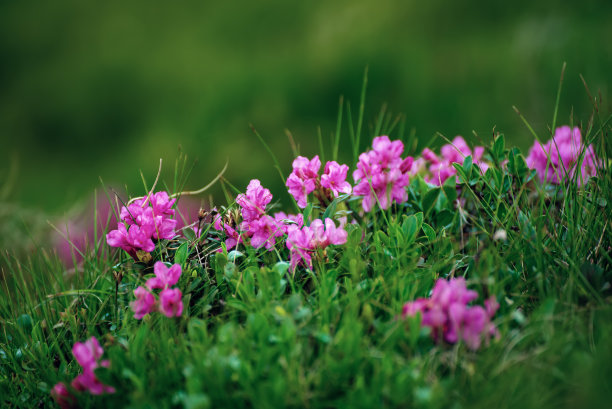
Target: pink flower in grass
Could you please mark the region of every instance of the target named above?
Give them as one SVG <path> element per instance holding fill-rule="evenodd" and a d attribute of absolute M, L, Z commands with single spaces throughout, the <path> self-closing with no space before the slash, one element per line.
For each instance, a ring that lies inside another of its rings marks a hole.
<path fill-rule="evenodd" d="M 142 319 L 145 315 L 150 313 L 154 311 L 155 307 L 155 298 L 145 287 L 139 286 L 134 290 L 134 294 L 136 298 L 130 305 L 134 313 L 134 317 L 137 319 Z"/>
<path fill-rule="evenodd" d="M 582 143 L 580 130 L 576 127 L 572 129 L 568 126 L 563 126 L 556 129 L 553 139 L 543 144 L 536 141 L 529 151 L 526 161 L 529 167 L 536 170 L 541 181 L 555 184 L 559 184 L 566 180 L 576 177 L 577 182 L 579 186 L 586 182 L 591 176 L 595 176 L 598 168 L 601 164 L 594 152 L 592 145 L 586 146 Z M 577 177 L 575 176 L 578 169 L 580 165 L 579 173 Z"/>
<path fill-rule="evenodd" d="M 287 248 L 290 250 L 290 270 L 294 272 L 298 265 L 302 264 L 308 268 L 312 268 L 312 253 L 315 249 L 313 240 L 313 234 L 308 226 L 304 226 L 301 228 L 294 228 L 289 231 L 286 243 Z"/>
<path fill-rule="evenodd" d="M 109 366 L 109 360 L 99 361 L 104 352 L 98 341 L 94 336 L 83 343 L 78 342 L 74 344 L 72 351 L 78 363 L 83 369 L 83 373 L 74 378 L 71 384 L 74 389 L 81 391 L 87 391 L 92 394 L 97 395 L 108 393 L 114 393 L 115 389 L 111 386 L 105 385 L 100 382 L 95 375 L 94 370 L 100 366 L 105 367 Z"/>
<path fill-rule="evenodd" d="M 243 221 L 250 221 L 258 218 L 265 213 L 266 206 L 269 204 L 272 199 L 272 195 L 268 189 L 262 187 L 260 181 L 256 179 L 252 179 L 247 187 L 246 194 L 239 194 L 236 199 L 236 202 L 241 206 Z"/>
<path fill-rule="evenodd" d="M 248 232 L 251 237 L 251 245 L 255 248 L 259 248 L 263 246 L 269 250 L 273 248 L 275 244 L 275 238 L 283 235 L 284 231 L 274 218 L 268 215 L 264 215 L 259 218 L 248 223 Z"/>
<path fill-rule="evenodd" d="M 106 237 L 108 244 L 112 247 L 120 247 L 135 258 L 138 250 L 150 252 L 156 248 L 153 240 L 174 238 L 177 221 L 171 218 L 175 212 L 172 208 L 177 199 L 169 199 L 167 192 L 158 192 L 150 193 L 147 197 L 136 200 L 127 206 L 123 206 L 120 211 L 120 221 L 117 229 L 109 232 Z"/>
<path fill-rule="evenodd" d="M 408 199 L 406 188 L 409 183 L 409 173 L 413 163 L 413 159 L 409 157 L 404 159 L 400 158 L 404 148 L 402 141 L 390 141 L 387 135 L 374 138 L 372 145 L 373 149 L 361 154 L 356 169 L 353 173 L 353 177 L 356 183 L 352 193 L 363 197 L 362 204 L 363 210 L 369 213 L 377 202 L 383 210 L 389 208 L 393 202 L 402 203 Z"/>
<path fill-rule="evenodd" d="M 278 212 L 274 214 L 274 218 L 278 225 L 282 229 L 283 233 L 288 234 L 289 230 L 294 229 L 292 228 L 297 228 L 301 229 L 304 224 L 303 214 L 292 215 L 294 214 L 286 214 L 283 212 Z"/>
<path fill-rule="evenodd" d="M 314 220 L 310 226 L 304 226 L 300 228 L 295 227 L 289 230 L 286 243 L 287 247 L 290 251 L 290 268 L 293 272 L 297 266 L 302 264 L 309 268 L 312 268 L 312 255 L 317 248 L 323 249 L 331 245 L 340 245 L 346 243 L 347 237 L 347 233 L 343 227 L 336 227 L 332 219 L 328 218 L 324 222 L 319 219 Z"/>
<path fill-rule="evenodd" d="M 76 402 L 75 398 L 68 390 L 66 386 L 63 382 L 59 382 L 53 387 L 51 391 L 51 395 L 53 399 L 61 409 L 71 409 L 75 408 Z"/>
<path fill-rule="evenodd" d="M 439 158 L 434 152 L 427 148 L 422 151 L 422 158 L 425 162 L 425 166 L 429 165 L 427 169 L 428 173 L 424 178 L 428 183 L 440 186 L 449 178 L 456 176 L 456 170 L 453 165 L 453 163 L 463 164 L 467 156 L 472 156 L 472 161 L 480 170 L 483 174 L 488 169 L 489 165 L 483 161 L 484 147 L 475 146 L 473 153 L 462 136 L 456 136 L 450 144 L 446 144 L 441 147 L 441 154 Z M 419 161 L 418 168 L 414 167 L 415 173 L 424 168 L 423 164 Z"/>
<path fill-rule="evenodd" d="M 328 161 L 325 166 L 324 173 L 321 177 L 321 186 L 330 189 L 336 198 L 340 193 L 349 194 L 352 192 L 352 187 L 346 180 L 347 175 L 349 168 L 346 164 L 341 165 L 334 161 Z"/>
<path fill-rule="evenodd" d="M 429 299 L 420 298 L 404 305 L 402 312 L 403 317 L 414 316 L 419 312 L 422 318 L 421 325 L 431 328 L 434 340 L 439 341 L 443 339 L 449 343 L 455 343 L 462 339 L 470 349 L 475 350 L 479 348 L 483 338 L 488 340 L 490 336 L 497 336 L 497 330 L 491 319 L 499 306 L 494 296 L 485 301 L 485 307 L 467 305 L 479 296 L 475 291 L 467 289 L 464 278 L 457 278 L 449 281 L 442 279 L 437 280 L 431 295 Z"/>
<path fill-rule="evenodd" d="M 302 156 L 298 156 L 292 163 L 293 173 L 301 179 L 304 180 L 312 180 L 317 178 L 321 166 L 321 162 L 318 155 L 317 155 L 310 160 L 307 158 Z"/>
<path fill-rule="evenodd" d="M 242 240 L 239 232 L 228 224 L 222 221 L 221 215 L 217 215 L 214 220 L 213 226 L 216 230 L 220 231 L 224 231 L 227 237 L 225 242 L 227 251 L 233 249 L 237 244 L 242 242 Z M 218 252 L 223 251 L 219 247 Z"/>
<path fill-rule="evenodd" d="M 180 290 L 176 288 L 165 288 L 160 294 L 160 312 L 169 318 L 176 316 L 177 317 L 181 316 L 183 309 L 182 294 Z"/>
<path fill-rule="evenodd" d="M 294 198 L 300 208 L 305 208 L 307 204 L 307 195 L 315 190 L 318 176 L 318 173 L 321 166 L 321 162 L 317 154 L 312 160 L 302 156 L 298 156 L 292 163 L 293 170 L 287 179 L 286 184 L 290 193 Z"/>
<path fill-rule="evenodd" d="M 177 264 L 172 265 L 169 269 L 163 262 L 157 261 L 154 266 L 154 271 L 155 277 L 151 278 L 146 281 L 146 285 L 150 290 L 157 289 L 164 289 L 174 285 L 178 282 L 182 272 L 181 266 Z"/>

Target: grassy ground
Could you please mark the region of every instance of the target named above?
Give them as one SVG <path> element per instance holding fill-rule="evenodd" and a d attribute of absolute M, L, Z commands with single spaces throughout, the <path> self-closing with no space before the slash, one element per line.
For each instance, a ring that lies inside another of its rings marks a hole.
<path fill-rule="evenodd" d="M 59 381 L 67 383 L 81 371 L 70 352 L 73 344 L 94 335 L 103 344 L 110 367 L 97 370 L 99 379 L 116 388 L 116 393 L 98 396 L 77 394 L 81 407 L 179 407 L 192 408 L 225 407 L 458 407 L 599 407 L 612 397 L 611 227 L 612 173 L 608 165 L 610 125 L 596 113 L 582 135 L 594 144 L 604 163 L 598 175 L 582 188 L 572 182 L 557 186 L 543 186 L 527 169 L 518 150 L 506 147 L 503 135 L 497 135 L 487 150 L 493 169 L 484 176 L 468 164 L 460 168 L 458 190 L 453 182 L 436 189 L 417 177 L 410 181 L 408 202 L 365 214 L 347 227 L 348 243 L 317 254 L 312 271 L 299 267 L 294 275 L 287 271 L 289 253 L 280 241 L 273 252 L 241 246 L 238 253 L 213 252 L 220 245 L 210 230 L 205 242 L 190 235 L 159 243 L 152 258 L 181 264 L 184 270 L 178 285 L 183 292 L 186 308 L 181 317 L 169 319 L 157 313 L 136 321 L 129 306 L 134 288 L 152 271 L 152 263 L 137 262 L 106 245 L 102 232 L 83 262 L 68 271 L 52 253 L 41 250 L 28 259 L 16 259 L 9 250 L 3 254 L 0 305 L 0 396 L 4 407 L 51 407 L 50 389 Z M 400 319 L 403 303 L 429 295 L 436 278 L 467 277 L 468 287 L 479 292 L 478 304 L 493 294 L 501 305 L 494 319 L 501 335 L 475 352 L 461 344 L 436 343 L 417 319 Z M 402 128 L 382 119 L 374 132 L 410 142 Z M 338 203 L 337 209 L 358 214 L 359 199 Z M 325 209 L 307 208 L 311 219 L 322 216 Z M 549 139 L 550 131 L 541 130 L 539 140 Z"/>

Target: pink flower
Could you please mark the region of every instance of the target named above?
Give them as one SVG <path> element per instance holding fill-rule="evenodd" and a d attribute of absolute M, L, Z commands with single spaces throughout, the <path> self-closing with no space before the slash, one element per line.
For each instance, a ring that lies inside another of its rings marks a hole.
<path fill-rule="evenodd" d="M 298 265 L 302 264 L 309 268 L 312 268 L 312 257 L 311 255 L 314 250 L 313 235 L 308 226 L 305 226 L 301 228 L 295 228 L 289 231 L 286 244 L 290 251 L 290 270 L 294 272 Z"/>
<path fill-rule="evenodd" d="M 134 313 L 134 317 L 137 319 L 142 319 L 145 315 L 150 313 L 154 310 L 155 306 L 155 297 L 148 291 L 144 287 L 140 286 L 134 290 L 134 294 L 136 298 L 130 305 Z"/>
<path fill-rule="evenodd" d="M 293 196 L 297 203 L 300 208 L 305 208 L 307 205 L 307 195 L 314 191 L 316 187 L 315 181 L 311 179 L 305 180 L 301 179 L 300 177 L 293 173 L 292 172 L 287 179 L 286 183 L 289 193 Z"/>
<path fill-rule="evenodd" d="M 321 162 L 317 154 L 312 160 L 302 156 L 298 156 L 292 163 L 293 173 L 301 179 L 304 180 L 315 179 L 318 177 L 318 173 L 321 166 Z"/>
<path fill-rule="evenodd" d="M 182 294 L 180 290 L 176 288 L 171 289 L 165 288 L 160 294 L 160 311 L 166 316 L 170 318 L 175 316 L 177 317 L 181 316 L 183 309 Z"/>
<path fill-rule="evenodd" d="M 556 129 L 553 139 L 548 141 L 543 145 L 536 141 L 530 150 L 526 159 L 527 165 L 531 168 L 536 170 L 541 181 L 559 185 L 566 177 L 573 178 L 578 168 L 578 163 L 581 159 L 580 166 L 580 173 L 577 178 L 577 182 L 579 186 L 586 182 L 591 176 L 595 176 L 597 169 L 601 164 L 594 152 L 592 145 L 587 147 L 582 144 L 580 130 L 576 127 L 572 129 L 568 126 L 563 126 Z"/>
<path fill-rule="evenodd" d="M 427 148 L 423 150 L 421 159 L 425 162 L 418 162 L 413 168 L 415 173 L 419 172 L 429 163 L 428 174 L 423 178 L 429 183 L 441 186 L 447 179 L 456 175 L 456 171 L 452 163 L 463 164 L 467 156 L 472 156 L 472 161 L 480 170 L 483 174 L 488 169 L 489 165 L 481 159 L 484 153 L 484 147 L 478 146 L 475 147 L 473 153 L 462 136 L 456 136 L 450 144 L 446 144 L 441 147 L 441 157 L 438 157 L 434 152 Z"/>
<path fill-rule="evenodd" d="M 227 251 L 233 249 L 238 243 L 242 242 L 240 235 L 241 234 L 228 224 L 222 222 L 220 215 L 216 215 L 213 225 L 216 230 L 220 231 L 224 231 L 227 237 L 225 242 Z M 218 250 L 221 251 L 221 249 Z"/>
<path fill-rule="evenodd" d="M 151 239 L 170 239 L 174 238 L 177 221 L 171 218 L 175 212 L 172 208 L 177 199 L 169 199 L 167 192 L 150 193 L 147 197 L 136 200 L 127 206 L 123 206 L 120 211 L 120 221 L 117 229 L 110 232 L 106 236 L 108 244 L 112 247 L 120 247 L 135 258 L 138 250 L 149 252 L 155 250 L 155 244 Z"/>
<path fill-rule="evenodd" d="M 274 218 L 268 215 L 264 215 L 259 218 L 251 221 L 248 225 L 248 232 L 251 237 L 251 245 L 255 248 L 259 248 L 263 246 L 269 250 L 273 248 L 275 243 L 275 238 L 283 235 L 284 233 L 283 228 L 278 224 Z"/>
<path fill-rule="evenodd" d="M 283 212 L 278 212 L 274 214 L 274 218 L 282 230 L 287 235 L 290 229 L 297 228 L 301 229 L 304 224 L 303 214 L 299 214 L 295 215 L 291 214 L 288 215 Z"/>
<path fill-rule="evenodd" d="M 71 384 L 74 389 L 81 391 L 86 390 L 95 395 L 106 393 L 114 393 L 115 389 L 111 386 L 102 384 L 96 377 L 94 371 L 98 366 L 109 367 L 109 361 L 104 361 L 98 362 L 104 352 L 98 341 L 94 336 L 83 343 L 78 342 L 74 344 L 72 351 L 78 363 L 83 369 L 83 373 L 74 378 Z"/>
<path fill-rule="evenodd" d="M 75 405 L 76 403 L 74 396 L 71 395 L 66 386 L 63 382 L 59 382 L 53 387 L 51 391 L 51 395 L 54 400 L 61 409 L 72 409 L 76 407 Z"/>
<path fill-rule="evenodd" d="M 357 195 L 363 196 L 362 207 L 367 212 L 371 210 L 378 201 L 382 209 L 388 209 L 393 202 L 402 203 L 406 201 L 408 197 L 405 189 L 409 182 L 409 173 L 413 162 L 412 158 L 400 158 L 404 148 L 401 140 L 390 141 L 388 136 L 380 136 L 373 139 L 373 149 L 360 155 L 357 169 L 352 173 L 356 184 L 352 192 Z"/>
<path fill-rule="evenodd" d="M 149 199 L 155 215 L 158 216 L 165 216 L 167 217 L 174 216 L 175 212 L 172 208 L 176 202 L 176 198 L 170 199 L 168 193 L 164 191 L 161 191 L 154 194 L 150 194 Z"/>
<path fill-rule="evenodd" d="M 466 289 L 466 284 L 464 278 L 457 278 L 449 281 L 442 279 L 437 280 L 430 298 L 426 299 L 420 298 L 415 301 L 406 303 L 403 308 L 402 313 L 403 317 L 415 316 L 418 312 L 422 315 L 421 325 L 432 328 L 432 337 L 437 341 L 443 339 L 449 343 L 455 343 L 462 339 L 470 349 L 475 350 L 479 348 L 483 337 L 487 340 L 491 336 L 497 335 L 497 330 L 491 319 L 499 306 L 493 296 L 485 301 L 485 309 L 481 306 L 468 306 L 469 303 L 478 297 L 477 292 Z"/>
<path fill-rule="evenodd" d="M 321 185 L 326 188 L 330 189 L 336 198 L 341 193 L 350 194 L 352 191 L 352 187 L 346 180 L 349 167 L 345 164 L 341 165 L 334 161 L 328 161 L 325 166 L 324 173 L 321 177 Z"/>
<path fill-rule="evenodd" d="M 312 253 L 318 248 L 323 249 L 332 244 L 339 245 L 346 243 L 347 237 L 347 232 L 341 227 L 336 227 L 332 219 L 327 218 L 324 223 L 319 219 L 315 219 L 310 226 L 304 226 L 300 228 L 295 227 L 289 230 L 286 244 L 290 251 L 290 268 L 293 272 L 299 264 L 302 264 L 312 269 Z"/>
<path fill-rule="evenodd" d="M 163 262 L 159 261 L 154 264 L 154 271 L 155 277 L 151 278 L 146 281 L 146 285 L 150 290 L 157 289 L 164 289 L 177 283 L 181 275 L 182 271 L 180 264 L 175 264 L 168 268 Z"/>
<path fill-rule="evenodd" d="M 260 181 L 256 179 L 252 179 L 247 188 L 246 194 L 239 194 L 236 199 L 236 202 L 242 207 L 242 216 L 244 221 L 250 221 L 259 217 L 265 213 L 265 209 L 267 205 L 272 199 L 272 195 L 269 190 L 262 187 Z"/>
<path fill-rule="evenodd" d="M 307 203 L 307 195 L 314 191 L 316 188 L 316 184 L 321 163 L 318 155 L 311 160 L 302 156 L 298 156 L 292 163 L 293 170 L 287 179 L 286 184 L 289 192 L 294 198 L 300 208 L 305 208 Z"/>

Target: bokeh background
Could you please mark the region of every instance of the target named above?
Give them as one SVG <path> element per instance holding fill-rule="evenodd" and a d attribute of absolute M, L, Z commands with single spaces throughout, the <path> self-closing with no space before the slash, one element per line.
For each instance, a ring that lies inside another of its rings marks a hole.
<path fill-rule="evenodd" d="M 5 209 L 31 209 L 30 215 L 59 215 L 84 200 L 103 182 L 142 194 L 141 169 L 150 184 L 156 175 L 159 158 L 164 158 L 164 179 L 170 181 L 179 148 L 197 163 L 186 187 L 195 189 L 209 182 L 229 158 L 228 180 L 241 189 L 255 176 L 277 193 L 283 188 L 267 152 L 248 127 L 251 122 L 273 149 L 287 174 L 293 158 L 285 130 L 289 128 L 304 155 L 318 153 L 317 130 L 320 125 L 325 140 L 334 132 L 340 94 L 357 110 L 364 68 L 369 65 L 365 123 L 366 131 L 384 103 L 390 112 L 405 113 L 406 127 L 415 131 L 421 148 L 438 132 L 450 137 L 461 134 L 471 139 L 473 130 L 488 141 L 494 127 L 505 134 L 509 142 L 526 149 L 533 140 L 511 107 L 516 105 L 538 131 L 545 132 L 551 121 L 562 63 L 568 62 L 558 121 L 568 123 L 571 111 L 577 120 L 587 121 L 592 107 L 579 75 L 583 75 L 592 91 L 609 101 L 612 76 L 612 6 L 611 0 L 551 1 L 516 0 L 508 2 L 466 0 L 450 1 L 377 0 L 304 1 L 268 0 L 149 2 L 59 0 L 55 1 L 0 1 L 0 199 Z M 348 143 L 344 143 L 340 158 L 351 160 Z"/>

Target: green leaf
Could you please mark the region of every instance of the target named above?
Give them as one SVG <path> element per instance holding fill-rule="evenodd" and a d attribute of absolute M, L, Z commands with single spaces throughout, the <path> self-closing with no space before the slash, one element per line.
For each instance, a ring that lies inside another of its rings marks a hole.
<path fill-rule="evenodd" d="M 422 210 L 425 215 L 429 214 L 433 208 L 436 202 L 440 192 L 440 188 L 431 188 L 425 195 L 422 201 Z"/>
<path fill-rule="evenodd" d="M 420 225 L 422 222 L 422 213 L 419 213 L 421 217 L 420 218 L 420 223 L 419 222 L 419 218 L 416 217 L 416 215 L 406 216 L 404 221 L 402 224 L 402 229 L 404 237 L 405 243 L 408 244 L 413 243 L 416 238 L 417 233 L 420 228 Z"/>
<path fill-rule="evenodd" d="M 493 153 L 497 161 L 497 162 L 501 162 L 504 158 L 505 144 L 505 138 L 503 134 L 499 134 L 495 139 L 495 140 L 493 144 Z"/>
<path fill-rule="evenodd" d="M 182 266 L 183 266 L 187 259 L 190 253 L 189 244 L 190 243 L 186 242 L 182 244 L 181 244 L 175 253 L 174 262 Z"/>
<path fill-rule="evenodd" d="M 183 228 L 183 233 L 186 239 L 192 242 L 196 240 L 197 238 L 195 232 L 192 228 L 185 228 L 184 230 Z"/>
<path fill-rule="evenodd" d="M 463 166 L 462 167 L 466 177 L 466 180 L 469 180 L 471 178 L 471 174 L 473 162 L 472 157 L 471 155 L 468 155 L 464 160 Z"/>
<path fill-rule="evenodd" d="M 304 225 L 309 226 L 310 224 L 309 218 L 312 212 L 313 208 L 313 203 L 308 203 L 306 207 L 303 212 Z"/>
<path fill-rule="evenodd" d="M 323 221 L 327 218 L 333 218 L 334 214 L 335 214 L 337 205 L 343 201 L 350 197 L 350 195 L 346 194 L 342 195 L 340 195 L 332 201 L 323 214 L 322 219 Z"/>
<path fill-rule="evenodd" d="M 435 241 L 436 237 L 436 235 L 435 231 L 431 226 L 426 223 L 423 223 L 422 228 L 422 229 L 426 236 L 429 242 L 431 242 Z"/>

